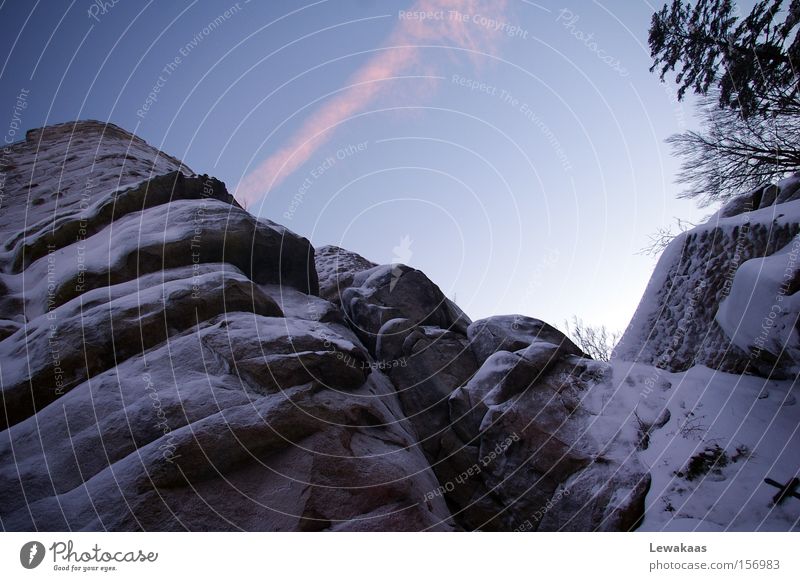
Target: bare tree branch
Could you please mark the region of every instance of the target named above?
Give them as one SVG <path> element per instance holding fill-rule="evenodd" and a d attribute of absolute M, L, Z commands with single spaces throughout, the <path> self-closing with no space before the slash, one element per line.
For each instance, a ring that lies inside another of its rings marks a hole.
<path fill-rule="evenodd" d="M 690 131 L 671 136 L 668 140 L 676 154 L 683 159 L 677 182 L 686 186 L 680 197 L 697 198 L 701 206 L 724 201 L 772 181 L 780 179 L 800 170 L 800 115 L 783 115 L 764 118 L 756 117 L 744 118 L 732 109 L 718 108 L 718 100 L 713 93 L 700 101 L 698 108 L 702 130 Z"/>
<path fill-rule="evenodd" d="M 604 325 L 598 326 L 592 326 L 584 322 L 579 318 L 573 315 L 572 322 L 565 321 L 566 334 L 588 355 L 596 360 L 609 362 L 613 356 L 614 348 L 621 337 L 621 333 L 614 331 L 609 331 Z"/>

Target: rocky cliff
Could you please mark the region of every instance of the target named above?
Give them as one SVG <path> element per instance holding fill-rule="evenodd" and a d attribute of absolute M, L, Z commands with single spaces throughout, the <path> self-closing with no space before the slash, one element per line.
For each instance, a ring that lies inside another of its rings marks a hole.
<path fill-rule="evenodd" d="M 12 145 L 3 159 L 4 180 L 0 229 L 6 242 L 0 255 L 0 369 L 3 409 L 0 426 L 0 525 L 7 530 L 627 530 L 640 524 L 651 476 L 639 457 L 650 431 L 663 424 L 663 405 L 608 408 L 617 393 L 637 394 L 642 386 L 629 377 L 615 378 L 612 366 L 589 359 L 568 338 L 546 323 L 516 314 L 473 322 L 421 272 L 403 265 L 379 265 L 334 246 L 315 251 L 305 238 L 241 209 L 220 181 L 198 174 L 116 126 L 81 121 L 30 132 L 24 142 Z"/>
<path fill-rule="evenodd" d="M 669 244 L 662 255 L 639 306 L 617 349 L 618 358 L 657 366 L 670 371 L 685 371 L 697 364 L 736 374 L 753 373 L 764 377 L 789 378 L 796 376 L 800 362 L 800 339 L 797 328 L 800 305 L 795 294 L 800 286 L 800 177 L 796 175 L 777 184 L 760 187 L 731 201 L 706 222 L 680 235 Z"/>

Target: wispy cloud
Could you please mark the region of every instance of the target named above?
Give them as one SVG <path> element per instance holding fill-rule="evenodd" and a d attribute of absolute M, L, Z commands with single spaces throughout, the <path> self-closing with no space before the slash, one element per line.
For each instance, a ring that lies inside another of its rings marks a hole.
<path fill-rule="evenodd" d="M 420 54 L 424 45 L 445 45 L 482 52 L 492 52 L 495 41 L 503 35 L 486 23 L 488 18 L 502 23 L 506 7 L 506 0 L 483 2 L 476 0 L 418 0 L 405 13 L 425 13 L 434 17 L 422 19 L 398 16 L 398 22 L 386 43 L 386 49 L 378 51 L 365 65 L 354 73 L 345 85 L 346 89 L 339 92 L 309 116 L 285 144 L 271 155 L 241 181 L 236 190 L 236 196 L 239 201 L 251 205 L 260 199 L 270 190 L 277 187 L 290 175 L 310 159 L 318 148 L 328 141 L 338 125 L 362 111 L 392 86 L 391 81 L 381 81 L 402 75 L 417 66 L 423 65 L 428 72 L 430 63 L 421 63 Z M 472 20 L 476 15 L 484 18 Z M 473 61 L 479 60 L 473 53 Z"/>

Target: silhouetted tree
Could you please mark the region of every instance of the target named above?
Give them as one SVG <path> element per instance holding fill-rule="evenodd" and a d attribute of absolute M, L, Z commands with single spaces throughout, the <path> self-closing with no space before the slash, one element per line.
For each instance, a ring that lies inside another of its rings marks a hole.
<path fill-rule="evenodd" d="M 668 140 L 683 161 L 678 181 L 686 185 L 683 197 L 698 198 L 702 205 L 729 198 L 800 169 L 800 137 L 798 133 L 800 102 L 796 64 L 800 63 L 800 0 L 792 0 L 786 10 L 781 0 L 760 0 L 746 16 L 741 16 L 732 0 L 698 0 L 695 4 L 674 0 L 653 15 L 649 36 L 653 70 L 658 70 L 661 79 L 674 70 L 679 100 L 690 90 L 701 96 L 698 106 L 702 129 L 675 135 Z"/>
<path fill-rule="evenodd" d="M 773 117 L 752 116 L 744 117 L 731 108 L 719 108 L 715 97 L 710 96 L 702 99 L 698 106 L 701 127 L 701 131 L 689 131 L 671 136 L 667 141 L 671 144 L 675 153 L 683 159 L 677 182 L 686 185 L 680 197 L 697 198 L 701 206 L 727 199 L 800 170 L 800 115 L 787 114 Z"/>
<path fill-rule="evenodd" d="M 651 71 L 658 69 L 662 81 L 671 70 L 676 72 L 675 80 L 678 85 L 678 98 L 682 99 L 688 88 L 701 96 L 716 88 L 720 108 L 734 108 L 745 118 L 757 115 L 797 114 L 800 110 L 796 64 L 800 62 L 800 37 L 797 32 L 800 21 L 800 0 L 792 0 L 787 10 L 782 10 L 783 0 L 760 0 L 746 17 L 740 17 L 737 6 L 730 0 L 698 0 L 695 4 L 674 0 L 653 15 L 649 35 L 649 43 L 653 60 Z"/>

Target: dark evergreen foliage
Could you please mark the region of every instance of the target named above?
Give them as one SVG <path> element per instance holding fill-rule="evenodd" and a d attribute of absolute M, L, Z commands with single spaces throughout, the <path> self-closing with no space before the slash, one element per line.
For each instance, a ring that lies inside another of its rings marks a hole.
<path fill-rule="evenodd" d="M 699 0 L 694 3 L 673 0 L 653 15 L 649 36 L 649 43 L 653 60 L 651 71 L 657 71 L 662 80 L 674 71 L 678 97 L 682 100 L 688 90 L 702 97 L 698 104 L 702 129 L 672 136 L 669 141 L 683 161 L 679 181 L 687 186 L 682 196 L 700 199 L 701 204 L 726 200 L 735 195 L 800 170 L 800 97 L 796 67 L 800 62 L 800 0 L 792 0 L 786 8 L 781 0 L 760 0 L 745 17 L 732 0 Z"/>

